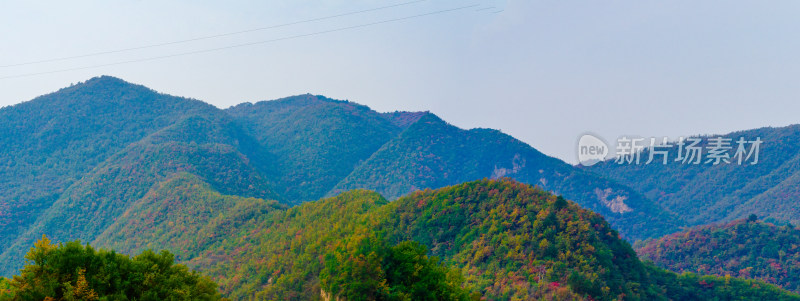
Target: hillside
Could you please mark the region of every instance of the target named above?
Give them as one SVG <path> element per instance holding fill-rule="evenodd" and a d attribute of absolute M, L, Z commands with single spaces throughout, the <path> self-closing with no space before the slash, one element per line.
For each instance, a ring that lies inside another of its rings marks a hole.
<path fill-rule="evenodd" d="M 130 84 L 118 79 L 104 76 L 22 103 L 0 109 L 0 203 L 0 250 L 7 248 L 16 236 L 23 232 L 61 196 L 69 186 L 117 152 L 151 134 L 188 116 L 214 111 L 214 107 L 199 101 L 159 94 L 142 86 Z"/>
<path fill-rule="evenodd" d="M 236 133 L 237 127 L 226 121 L 227 115 L 212 112 L 210 114 L 187 117 L 128 146 L 104 161 L 66 189 L 49 208 L 45 209 L 26 230 L 18 235 L 0 254 L 0 261 L 5 263 L 2 267 L 3 274 L 11 274 L 21 266 L 21 258 L 31 244 L 44 234 L 57 241 L 70 241 L 78 239 L 92 241 L 110 226 L 131 206 L 148 195 L 149 191 L 158 189 L 158 184 L 181 172 L 194 174 L 222 193 L 240 196 L 273 199 L 275 195 L 268 180 L 258 167 L 263 165 L 240 152 L 251 148 L 253 142 L 249 142 L 247 137 Z"/>
<path fill-rule="evenodd" d="M 130 255 L 165 248 L 181 262 L 215 279 L 224 295 L 233 298 L 301 299 L 305 300 L 366 295 L 399 300 L 434 298 L 469 299 L 477 295 L 492 299 L 662 300 L 751 299 L 797 300 L 797 296 L 758 281 L 672 273 L 641 262 L 625 239 L 651 238 L 675 230 L 685 222 L 635 190 L 543 154 L 517 139 L 492 129 L 460 129 L 427 112 L 378 113 L 362 105 L 309 94 L 221 109 L 197 101 L 169 96 L 110 77 L 100 77 L 0 111 L 5 131 L 0 139 L 16 148 L 4 150 L 0 199 L 0 274 L 16 275 L 30 246 L 44 234 L 56 241 L 82 241 Z"/>
<path fill-rule="evenodd" d="M 0 273 L 8 275 L 21 266 L 20 256 L 35 239 L 46 233 L 58 241 L 82 240 L 94 241 L 130 209 L 180 172 L 195 176 L 213 191 L 232 197 L 270 199 L 292 205 L 353 189 L 372 189 L 393 199 L 416 190 L 441 187 L 484 178 L 511 177 L 556 192 L 606 216 L 625 238 L 634 239 L 653 237 L 674 231 L 683 222 L 631 189 L 574 168 L 498 131 L 485 129 L 463 130 L 448 124 L 432 114 L 424 112 L 378 113 L 363 105 L 311 95 L 303 95 L 252 104 L 246 103 L 222 111 L 199 101 L 165 95 L 112 77 L 99 77 L 18 105 L 0 109 L 1 140 L 6 146 L 0 153 L 0 233 Z"/>
<path fill-rule="evenodd" d="M 430 254 L 441 258 L 443 263 L 462 274 L 464 287 L 492 300 L 514 300 L 536 298 L 567 298 L 609 300 L 623 296 L 632 300 L 653 300 L 664 299 L 701 300 L 707 297 L 784 300 L 796 300 L 800 298 L 762 282 L 689 275 L 679 276 L 642 263 L 628 244 L 597 214 L 581 208 L 571 202 L 536 188 L 510 180 L 481 180 L 435 190 L 426 190 L 389 202 L 376 193 L 360 190 L 278 211 L 249 220 L 240 227 L 238 233 L 186 263 L 210 275 L 219 283 L 224 294 L 236 299 L 248 298 L 322 300 L 321 291 L 328 291 L 327 271 L 345 265 L 355 267 L 373 266 L 376 277 L 381 277 L 380 264 L 375 263 L 375 246 L 400 244 L 406 241 L 416 241 L 430 248 Z"/>
<path fill-rule="evenodd" d="M 275 201 L 266 201 L 255 198 L 246 198 L 220 194 L 195 175 L 187 173 L 177 173 L 158 185 L 126 210 L 91 243 L 93 245 L 115 250 L 125 254 L 137 254 L 147 249 L 164 248 L 171 250 L 178 260 L 196 257 L 200 251 L 225 238 L 224 234 L 236 233 L 241 223 L 272 211 L 287 208 Z"/>
<path fill-rule="evenodd" d="M 232 199 L 213 192 L 197 178 L 188 174 L 178 174 L 148 198 L 156 211 L 148 211 L 145 202 L 126 213 L 120 229 L 140 229 L 137 235 L 168 233 L 169 241 L 181 240 L 184 231 L 215 229 L 209 244 L 199 243 L 207 250 L 185 251 L 189 265 L 211 275 L 222 284 L 222 294 L 235 299 L 276 299 L 315 300 L 375 298 L 390 300 L 476 300 L 482 297 L 493 300 L 543 299 L 550 300 L 788 300 L 800 300 L 800 296 L 759 281 L 688 274 L 678 275 L 640 262 L 633 251 L 600 216 L 542 190 L 510 180 L 485 180 L 415 193 L 390 203 L 376 193 L 360 190 L 290 208 L 282 208 L 254 199 L 236 204 L 232 210 L 226 200 Z M 10 282 L 0 277 L 0 299 L 21 295 L 108 296 L 140 296 L 144 299 L 218 299 L 214 283 L 182 266 L 174 266 L 172 255 L 167 251 L 156 254 L 148 250 L 133 258 L 71 242 L 56 248 L 44 239 L 29 254 L 35 261 Z M 196 210 L 199 221 L 163 222 L 159 213 L 162 209 L 169 216 L 181 216 L 182 212 Z M 226 211 L 213 218 L 214 207 Z M 186 286 L 198 287 L 187 292 Z M 183 244 L 169 246 L 181 249 Z"/>
<path fill-rule="evenodd" d="M 666 212 L 658 205 L 638 194 L 629 188 L 575 168 L 557 159 L 545 155 L 526 144 L 496 130 L 484 129 L 463 130 L 449 124 L 432 114 L 425 114 L 394 139 L 385 144 L 332 190 L 329 195 L 353 189 L 367 189 L 377 191 L 388 198 L 393 199 L 416 190 L 441 187 L 478 179 L 508 177 L 527 183 L 534 184 L 575 201 L 583 207 L 600 213 L 628 239 L 641 239 L 666 234 L 678 228 L 683 223 L 675 216 Z"/>
<path fill-rule="evenodd" d="M 486 178 L 510 177 L 523 182 L 537 185 L 573 200 L 585 207 L 602 214 L 628 239 L 633 240 L 659 236 L 676 231 L 684 222 L 679 218 L 633 190 L 593 174 L 582 171 L 559 160 L 545 155 L 528 145 L 496 130 L 484 129 L 463 130 L 447 123 L 435 115 L 427 112 L 396 112 L 379 114 L 362 105 L 311 95 L 301 95 L 277 100 L 243 104 L 226 109 L 275 159 L 278 171 L 275 183 L 283 202 L 294 204 L 355 189 L 365 189 L 377 191 L 391 200 L 414 191 L 429 188 L 433 189 L 468 181 Z"/>
<path fill-rule="evenodd" d="M 785 127 L 775 128 L 770 127 L 730 133 L 720 136 L 732 139 L 733 153 L 738 145 L 734 142 L 742 136 L 749 142 L 758 138 L 762 141 L 757 164 L 725 164 L 685 164 L 671 160 L 666 165 L 660 164 L 615 164 L 613 160 L 592 166 L 588 170 L 615 180 L 632 188 L 677 214 L 691 225 L 699 225 L 745 218 L 751 214 L 755 214 L 767 220 L 783 223 L 790 222 L 797 224 L 800 220 L 800 208 L 797 188 L 800 184 L 800 124 Z M 673 160 L 677 154 L 677 149 L 673 147 L 670 152 Z M 714 136 L 702 137 L 705 143 Z"/>
<path fill-rule="evenodd" d="M 703 226 L 650 241 L 636 250 L 643 259 L 652 260 L 655 264 L 676 272 L 689 272 L 763 280 L 796 292 L 800 291 L 800 231 L 790 226 L 778 226 L 754 220 L 738 220 L 725 224 Z"/>
<path fill-rule="evenodd" d="M 625 239 L 644 239 L 672 232 L 685 222 L 631 189 L 542 154 L 529 145 L 493 129 L 458 129 L 428 112 L 378 113 L 363 105 L 307 94 L 251 104 L 247 103 L 221 110 L 199 101 L 166 95 L 111 77 L 99 77 L 11 107 L 0 108 L 0 141 L 6 144 L 0 154 L 0 275 L 13 275 L 22 265 L 22 257 L 32 243 L 44 234 L 56 241 L 82 240 L 132 253 L 147 247 L 176 246 L 191 239 L 174 228 L 152 233 L 146 232 L 162 224 L 180 225 L 190 231 L 228 231 L 203 228 L 231 215 L 248 214 L 251 206 L 263 212 L 286 205 L 294 205 L 355 189 L 372 189 L 392 200 L 417 190 L 434 189 L 477 179 L 510 177 L 565 196 L 583 207 L 602 214 Z M 192 256 L 216 240 L 197 238 L 200 247 L 171 250 L 183 258 Z M 150 221 L 142 222 L 132 216 L 149 216 Z"/>
<path fill-rule="evenodd" d="M 306 201 L 319 199 L 339 181 L 350 173 L 361 161 L 365 160 L 382 145 L 400 132 L 400 128 L 368 107 L 350 102 L 334 100 L 319 96 L 301 95 L 298 96 L 252 104 L 246 103 L 227 109 L 226 112 L 235 118 L 272 154 L 280 172 L 277 176 L 276 183 L 285 202 L 295 204 Z"/>

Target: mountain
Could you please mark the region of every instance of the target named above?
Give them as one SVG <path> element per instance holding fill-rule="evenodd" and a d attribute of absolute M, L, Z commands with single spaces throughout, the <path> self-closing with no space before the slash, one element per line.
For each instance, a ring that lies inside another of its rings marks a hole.
<path fill-rule="evenodd" d="M 648 241 L 636 250 L 643 259 L 651 260 L 657 265 L 679 273 L 689 272 L 763 280 L 796 292 L 800 291 L 800 231 L 791 226 L 778 226 L 753 219 L 749 220 L 743 219 L 724 224 L 702 226 L 656 239 Z"/>
<path fill-rule="evenodd" d="M 281 173 L 275 182 L 283 201 L 290 204 L 332 196 L 352 189 L 365 189 L 377 191 L 391 200 L 413 191 L 429 188 L 437 188 L 477 179 L 509 177 L 528 183 L 539 185 L 577 202 L 583 206 L 601 213 L 627 238 L 634 240 L 658 236 L 676 231 L 684 222 L 655 203 L 624 186 L 587 172 L 582 171 L 559 160 L 545 155 L 519 140 L 495 130 L 485 129 L 463 130 L 447 123 L 429 112 L 405 112 L 377 113 L 362 105 L 311 95 L 301 95 L 282 99 L 235 106 L 225 110 L 232 116 L 275 157 Z"/>
<path fill-rule="evenodd" d="M 749 298 L 797 300 L 797 296 L 758 281 L 672 273 L 639 261 L 626 239 L 645 239 L 676 231 L 685 221 L 630 187 L 540 153 L 531 146 L 493 129 L 460 129 L 427 112 L 378 113 L 360 104 L 308 94 L 221 109 L 194 100 L 166 95 L 110 77 L 98 77 L 18 105 L 0 109 L 0 141 L 11 147 L 0 150 L 0 275 L 13 275 L 22 267 L 25 253 L 43 233 L 55 241 L 81 241 L 131 254 L 166 248 L 181 262 L 215 278 L 225 295 L 235 298 L 322 299 L 368 294 L 402 299 L 453 296 L 463 300 L 478 295 L 501 300 L 533 298 L 610 300 L 615 299 L 720 299 Z M 422 266 L 425 273 L 407 273 Z"/>
<path fill-rule="evenodd" d="M 678 152 L 676 145 L 670 149 L 671 158 L 666 164 L 619 164 L 609 161 L 592 166 L 588 170 L 617 181 L 632 188 L 678 215 L 690 225 L 700 225 L 719 222 L 726 222 L 756 214 L 766 220 L 781 223 L 791 222 L 797 224 L 800 220 L 800 204 L 797 200 L 800 195 L 797 189 L 800 184 L 800 124 L 784 127 L 774 128 L 770 127 L 730 133 L 719 136 L 697 136 L 704 141 L 700 146 L 707 147 L 709 141 L 718 137 L 730 139 L 732 149 L 728 152 L 732 157 L 738 146 L 736 142 L 741 136 L 746 141 L 762 140 L 759 149 L 758 162 L 753 165 L 754 157 L 740 165 L 736 159 L 730 164 L 720 164 L 706 163 L 705 159 L 701 164 L 689 164 L 673 161 Z M 645 151 L 642 157 L 647 158 L 649 153 Z M 703 154 L 708 154 L 706 147 Z"/>
<path fill-rule="evenodd" d="M 290 208 L 256 199 L 240 200 L 214 192 L 197 177 L 183 172 L 170 179 L 155 192 L 127 211 L 113 229 L 105 233 L 100 240 L 134 236 L 134 242 L 122 241 L 120 246 L 137 248 L 150 241 L 182 253 L 186 264 L 220 282 L 223 295 L 236 299 L 327 300 L 372 297 L 395 300 L 477 300 L 483 298 L 495 300 L 544 299 L 553 300 L 707 300 L 800 300 L 800 296 L 760 281 L 689 274 L 678 275 L 641 262 L 627 242 L 623 241 L 601 216 L 544 190 L 511 180 L 481 180 L 443 188 L 418 192 L 390 202 L 375 192 L 356 190 L 318 201 L 307 202 Z M 98 292 L 116 291 L 102 279 L 125 277 L 127 270 L 121 272 L 98 263 L 108 264 L 110 258 L 127 259 L 122 255 L 85 248 L 77 242 L 69 242 L 57 252 L 62 260 L 36 262 L 55 267 L 79 288 L 86 284 Z M 172 255 L 166 251 L 157 254 L 146 250 L 133 261 L 153 260 L 160 265 L 129 264 L 122 267 L 163 270 L 160 264 L 172 265 Z M 40 276 L 37 266 L 28 266 L 22 274 L 34 281 L 51 281 L 52 277 Z M 194 285 L 200 274 L 179 267 L 168 271 L 189 275 L 187 285 Z M 130 281 L 153 285 L 146 277 L 132 277 Z M 126 294 L 146 291 L 142 286 L 125 289 Z M 63 266 L 69 257 L 70 265 L 84 266 L 85 271 Z M 216 298 L 214 291 L 205 291 L 204 295 Z M 81 259 L 99 255 L 103 260 Z M 198 285 L 213 290 L 213 283 Z M 54 250 L 37 243 L 40 250 Z M 0 298 L 7 297 L 7 291 L 0 291 Z M 71 287 L 65 283 L 65 292 L 72 292 Z M 198 220 L 184 219 L 188 216 L 197 216 Z M 78 289 L 77 295 L 85 294 L 85 289 Z M 9 284 L 0 277 L 0 286 Z M 176 290 L 165 293 L 188 293 Z"/>
<path fill-rule="evenodd" d="M 57 194 L 47 208 L 28 218 L 32 220 L 25 229 L 9 239 L 2 240 L 5 246 L 0 254 L 3 274 L 10 274 L 20 268 L 22 256 L 33 242 L 44 234 L 57 241 L 70 241 L 78 239 L 90 242 L 107 229 L 128 208 L 144 197 L 160 183 L 179 173 L 186 172 L 198 176 L 220 192 L 245 197 L 276 198 L 267 175 L 271 169 L 268 157 L 258 152 L 263 148 L 248 136 L 223 112 L 199 102 L 166 96 L 111 78 L 98 78 L 72 88 L 78 91 L 77 95 L 94 95 L 112 98 L 94 100 L 103 104 L 110 102 L 115 108 L 108 118 L 119 115 L 134 114 L 139 106 L 149 106 L 148 100 L 171 105 L 160 105 L 170 107 L 187 102 L 203 109 L 180 112 L 182 117 L 169 117 L 172 122 L 142 138 L 125 146 L 84 172 L 72 171 L 81 176 Z M 96 129 L 88 126 L 82 134 L 77 127 L 74 132 L 61 138 L 69 141 L 69 135 L 92 137 L 88 148 L 101 137 L 113 140 L 115 126 Z M 103 89 L 117 90 L 132 89 L 143 94 L 134 96 L 119 96 Z M 97 110 L 90 103 L 84 110 L 93 112 Z M 138 129 L 135 121 L 123 127 Z M 24 205 L 17 200 L 7 201 L 13 205 Z M 76 151 L 74 157 L 89 160 Z M 32 184 L 28 189 L 46 189 Z M 60 113 L 54 112 L 52 118 L 59 120 Z M 113 97 L 121 97 L 126 101 L 115 101 Z M 104 86 L 98 92 L 83 91 L 97 89 Z M 162 116 L 154 119 L 159 120 L 166 118 Z M 100 144 L 92 147 L 104 147 Z"/>
<path fill-rule="evenodd" d="M 427 112 L 402 112 L 378 113 L 363 105 L 311 95 L 302 95 L 252 104 L 246 103 L 222 110 L 199 101 L 167 95 L 105 75 L 17 105 L 0 109 L 0 142 L 7 146 L 0 151 L 0 260 L 0 273 L 9 275 L 21 266 L 21 256 L 32 242 L 45 234 L 57 241 L 97 241 L 132 252 L 147 244 L 143 241 L 128 245 L 118 245 L 126 236 L 103 234 L 112 231 L 142 231 L 119 223 L 124 215 L 138 213 L 142 205 L 159 200 L 147 199 L 153 195 L 182 202 L 191 201 L 179 195 L 168 195 L 158 189 L 178 179 L 196 179 L 197 185 L 232 202 L 253 198 L 293 205 L 354 189 L 371 189 L 393 199 L 417 190 L 437 188 L 477 179 L 509 177 L 550 190 L 604 215 L 628 239 L 644 239 L 675 231 L 684 222 L 629 188 L 576 168 L 539 152 L 522 142 L 495 130 L 484 129 L 462 130 Z"/>
<path fill-rule="evenodd" d="M 286 209 L 287 207 L 274 201 L 266 201 L 256 198 L 247 198 L 221 194 L 197 176 L 186 172 L 173 175 L 126 209 L 115 221 L 93 240 L 92 245 L 101 246 L 127 254 L 136 254 L 148 249 L 167 248 L 173 252 L 179 260 L 198 256 L 200 252 L 227 234 L 234 233 L 239 226 L 246 221 L 273 211 Z"/>
<path fill-rule="evenodd" d="M 339 181 L 350 173 L 361 162 L 400 132 L 400 128 L 379 114 L 365 106 L 346 101 L 340 101 L 313 95 L 298 96 L 253 104 L 245 103 L 230 108 L 225 111 L 239 121 L 257 141 L 261 143 L 267 151 L 274 155 L 277 168 L 282 172 L 277 176 L 276 183 L 285 202 L 292 204 L 319 199 Z"/>
<path fill-rule="evenodd" d="M 379 279 L 385 275 L 376 246 L 395 246 L 412 240 L 430 248 L 430 254 L 461 273 L 464 287 L 490 300 L 519 300 L 543 298 L 609 300 L 621 298 L 636 300 L 700 300 L 708 298 L 741 299 L 799 300 L 800 297 L 759 281 L 692 275 L 677 275 L 640 262 L 631 247 L 599 215 L 540 189 L 507 179 L 503 180 L 481 180 L 438 189 L 416 192 L 392 202 L 371 191 L 355 190 L 318 201 L 307 202 L 285 210 L 275 210 L 242 223 L 235 235 L 229 235 L 197 257 L 189 260 L 186 264 L 211 276 L 219 283 L 224 294 L 233 298 L 323 300 L 331 290 L 329 269 L 350 271 L 352 285 L 361 286 L 372 277 Z"/>
<path fill-rule="evenodd" d="M 423 115 L 396 137 L 385 144 L 345 178 L 330 192 L 329 196 L 352 189 L 367 189 L 376 191 L 390 199 L 421 189 L 442 187 L 476 179 L 509 177 L 523 182 L 537 185 L 576 202 L 584 207 L 600 213 L 628 239 L 640 239 L 666 234 L 678 228 L 682 223 L 677 217 L 665 211 L 658 205 L 627 187 L 573 167 L 555 158 L 547 156 L 526 144 L 497 130 L 485 129 L 464 130 L 451 125 L 432 114 L 428 113 Z"/>
<path fill-rule="evenodd" d="M 115 78 L 105 76 L 22 103 L 0 109 L 0 203 L 0 250 L 6 249 L 14 238 L 28 228 L 35 219 L 56 202 L 68 187 L 113 155 L 133 143 L 187 116 L 213 111 L 214 107 L 199 101 L 163 95 L 141 86 L 130 84 Z"/>

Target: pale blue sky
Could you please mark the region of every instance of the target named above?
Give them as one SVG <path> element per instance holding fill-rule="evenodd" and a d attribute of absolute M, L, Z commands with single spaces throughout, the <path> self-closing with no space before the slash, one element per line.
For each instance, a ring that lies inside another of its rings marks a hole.
<path fill-rule="evenodd" d="M 18 103 L 98 75 L 112 75 L 170 94 L 200 99 L 222 108 L 243 102 L 264 100 L 305 93 L 319 94 L 365 104 L 379 111 L 429 110 L 462 128 L 485 127 L 501 129 L 544 152 L 575 163 L 575 143 L 580 134 L 592 131 L 611 141 L 620 135 L 669 136 L 726 132 L 764 126 L 778 126 L 800 123 L 800 1 L 576 1 L 486 0 L 464 1 L 428 0 L 371 12 L 201 41 L 46 63 L 0 68 L 0 106 Z M 0 66 L 162 43 L 307 20 L 413 1 L 292 0 L 280 1 L 164 1 L 149 0 L 57 1 L 5 1 L 0 3 Z M 24 77 L 17 75 L 93 66 L 295 36 L 468 6 L 476 6 L 439 14 L 354 29 L 225 50 L 150 61 Z"/>

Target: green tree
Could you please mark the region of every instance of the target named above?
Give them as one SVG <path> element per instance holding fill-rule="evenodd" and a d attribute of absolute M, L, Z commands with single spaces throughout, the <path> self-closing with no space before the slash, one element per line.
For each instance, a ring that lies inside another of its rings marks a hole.
<path fill-rule="evenodd" d="M 380 240 L 372 235 L 356 243 L 352 250 L 339 250 L 326 255 L 325 267 L 320 276 L 323 291 L 329 295 L 347 300 L 468 300 L 472 297 L 468 288 L 462 288 L 463 278 L 457 270 L 451 270 L 440 262 L 438 258 L 428 256 L 426 247 L 418 242 L 406 241 L 389 248 Z"/>
<path fill-rule="evenodd" d="M 26 255 L 26 266 L 9 283 L 9 293 L 0 294 L 0 300 L 194 300 L 221 300 L 215 283 L 182 265 L 175 264 L 173 255 L 164 250 L 157 254 L 149 250 L 132 258 L 112 251 L 96 250 L 87 244 L 83 245 L 78 241 L 55 245 L 44 235 Z"/>

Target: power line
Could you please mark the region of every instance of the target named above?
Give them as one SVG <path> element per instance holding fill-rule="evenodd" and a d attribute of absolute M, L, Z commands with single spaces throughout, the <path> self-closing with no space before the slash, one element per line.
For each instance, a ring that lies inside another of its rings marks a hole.
<path fill-rule="evenodd" d="M 374 8 L 334 15 L 275 25 L 245 30 L 200 37 L 182 40 L 147 45 L 135 47 L 91 53 L 79 55 L 48 59 L 19 63 L 4 65 L 0 65 L 0 68 L 16 67 L 21 66 L 68 60 L 94 56 L 118 53 L 165 46 L 185 43 L 216 38 L 272 29 L 307 23 L 314 22 L 370 12 L 392 8 L 423 2 L 428 0 L 416 0 L 397 4 Z"/>
<path fill-rule="evenodd" d="M 369 23 L 310 33 L 297 35 L 274 39 L 233 45 L 215 48 L 186 52 L 169 55 L 152 57 L 140 59 L 116 62 L 112 63 L 64 69 L 42 72 L 31 73 L 0 77 L 0 80 L 25 77 L 48 74 L 58 73 L 72 71 L 105 67 L 126 64 L 164 59 L 188 55 L 204 53 L 230 49 L 256 45 L 319 35 L 371 26 L 400 21 L 422 17 L 450 12 L 479 6 L 478 3 L 473 5 L 465 6 L 404 17 L 391 19 Z"/>

